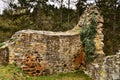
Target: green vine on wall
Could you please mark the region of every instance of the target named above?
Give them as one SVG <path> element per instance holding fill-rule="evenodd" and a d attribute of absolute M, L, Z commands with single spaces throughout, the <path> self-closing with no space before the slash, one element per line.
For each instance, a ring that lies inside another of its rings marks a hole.
<path fill-rule="evenodd" d="M 92 15 L 90 22 L 91 20 L 90 25 L 87 25 L 87 23 L 86 18 L 83 25 L 82 30 L 80 34 L 81 39 L 82 43 L 83 46 L 86 54 L 86 61 L 87 63 L 95 59 L 94 54 L 95 50 L 95 46 L 94 39 L 97 32 L 96 31 L 97 22 L 96 21 L 95 15 L 93 12 Z"/>

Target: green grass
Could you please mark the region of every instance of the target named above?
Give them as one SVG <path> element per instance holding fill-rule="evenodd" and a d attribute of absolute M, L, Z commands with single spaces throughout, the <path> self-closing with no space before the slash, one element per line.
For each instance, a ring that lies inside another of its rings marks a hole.
<path fill-rule="evenodd" d="M 0 43 L 0 47 L 1 47 L 6 44 L 3 43 Z"/>
<path fill-rule="evenodd" d="M 91 79 L 85 74 L 84 73 L 83 71 L 79 71 L 67 73 L 56 74 L 47 76 L 44 76 L 32 77 L 25 74 L 18 68 L 13 65 L 5 65 L 7 66 L 0 65 L 0 80 L 93 80 Z"/>

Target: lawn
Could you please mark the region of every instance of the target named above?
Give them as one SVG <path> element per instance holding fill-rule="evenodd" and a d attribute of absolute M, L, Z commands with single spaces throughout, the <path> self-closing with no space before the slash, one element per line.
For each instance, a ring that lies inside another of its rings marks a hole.
<path fill-rule="evenodd" d="M 25 74 L 18 68 L 13 65 L 5 65 L 7 66 L 0 65 L 0 80 L 93 80 L 91 79 L 82 71 L 78 71 L 67 73 L 56 74 L 47 76 L 44 76 L 32 77 Z"/>

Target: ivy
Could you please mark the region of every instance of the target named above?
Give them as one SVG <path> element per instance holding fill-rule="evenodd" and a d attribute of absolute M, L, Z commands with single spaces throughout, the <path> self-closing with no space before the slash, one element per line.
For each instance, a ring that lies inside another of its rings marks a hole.
<path fill-rule="evenodd" d="M 86 62 L 91 62 L 89 61 L 94 60 L 94 59 L 93 55 L 94 57 L 95 46 L 94 40 L 96 33 L 96 29 L 97 23 L 95 18 L 95 14 L 93 13 L 91 18 L 91 22 L 90 25 L 87 25 L 86 20 L 86 18 L 83 25 L 82 30 L 80 34 L 81 39 L 82 43 L 83 46 L 86 54 Z"/>

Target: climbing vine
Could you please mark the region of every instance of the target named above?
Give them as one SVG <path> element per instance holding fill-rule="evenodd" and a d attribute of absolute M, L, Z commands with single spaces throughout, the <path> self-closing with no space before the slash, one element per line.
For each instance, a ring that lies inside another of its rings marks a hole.
<path fill-rule="evenodd" d="M 82 29 L 81 33 L 80 33 L 82 44 L 84 48 L 86 55 L 86 62 L 91 62 L 89 61 L 94 60 L 94 59 L 93 55 L 94 57 L 95 46 L 94 40 L 96 33 L 96 29 L 97 23 L 95 18 L 95 14 L 93 12 L 90 22 L 91 20 L 90 25 L 87 25 L 87 23 L 86 19 L 85 19 Z"/>

